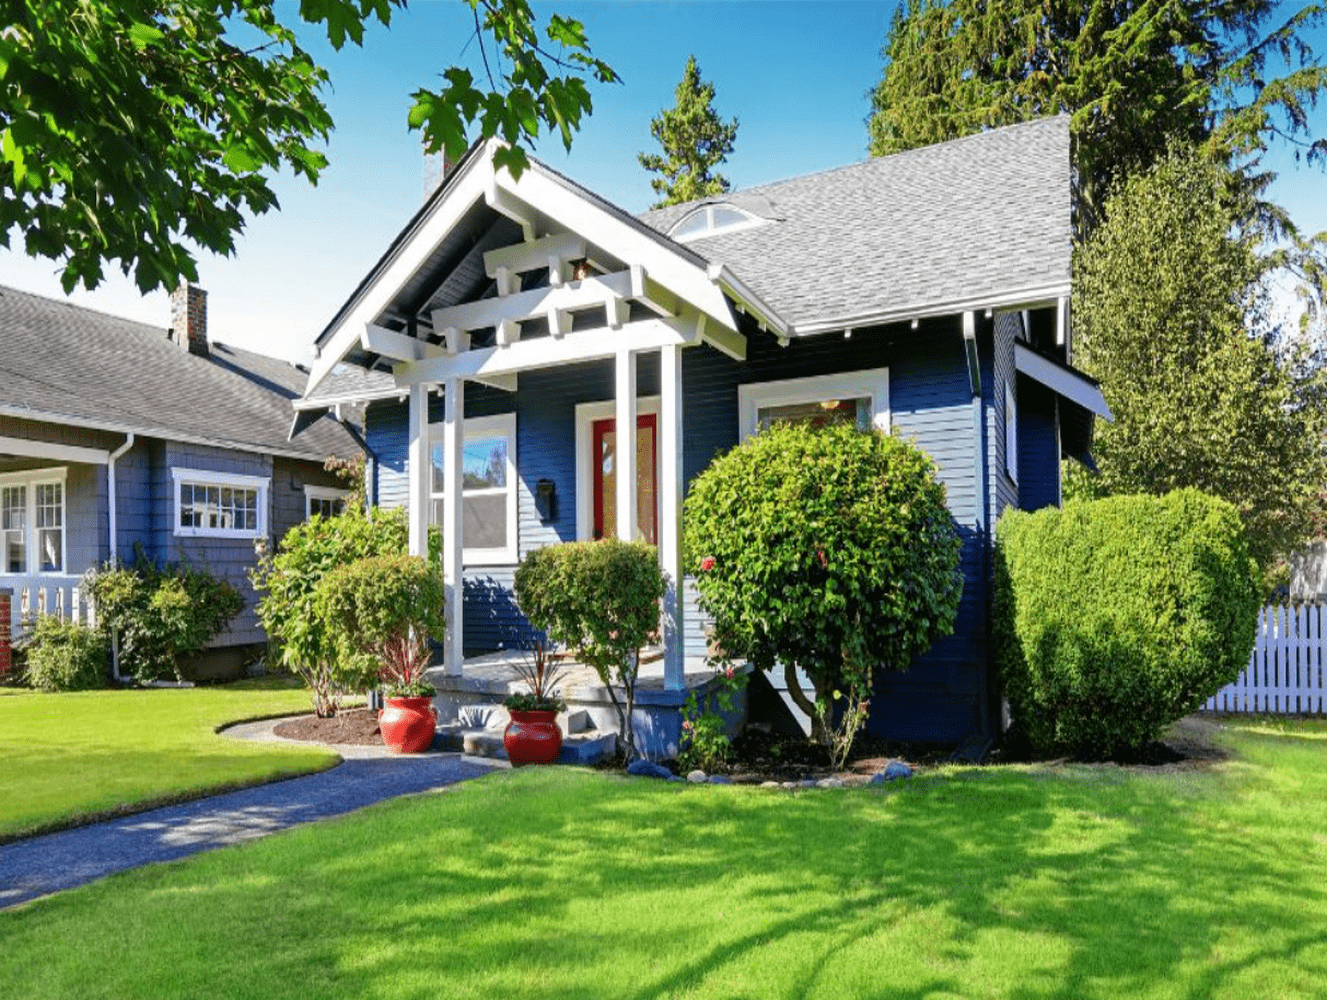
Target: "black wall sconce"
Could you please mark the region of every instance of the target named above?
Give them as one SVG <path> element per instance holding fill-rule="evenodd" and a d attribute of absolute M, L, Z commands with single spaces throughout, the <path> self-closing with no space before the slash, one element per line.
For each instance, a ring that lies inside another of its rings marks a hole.
<path fill-rule="evenodd" d="M 536 510 L 542 522 L 550 522 L 556 518 L 557 506 L 556 486 L 553 480 L 542 478 L 537 481 L 534 492 L 534 498 Z"/>

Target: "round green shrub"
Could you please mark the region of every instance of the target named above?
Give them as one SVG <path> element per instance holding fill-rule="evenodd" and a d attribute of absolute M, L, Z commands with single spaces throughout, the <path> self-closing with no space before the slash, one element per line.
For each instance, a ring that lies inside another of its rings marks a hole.
<path fill-rule="evenodd" d="M 26 646 L 26 679 L 32 687 L 48 692 L 74 691 L 106 687 L 109 677 L 109 646 L 105 635 L 96 629 L 74 622 L 66 622 L 54 615 L 42 615 L 37 620 Z"/>
<path fill-rule="evenodd" d="M 932 461 L 912 444 L 878 431 L 863 432 L 845 424 L 820 428 L 782 422 L 755 435 L 717 459 L 692 483 L 684 508 L 686 569 L 695 576 L 701 604 L 714 617 L 714 641 L 727 656 L 745 658 L 764 671 L 783 663 L 792 695 L 814 720 L 823 739 L 839 689 L 867 697 L 874 670 L 903 671 L 940 636 L 952 632 L 962 587 L 959 559 L 961 543 Z M 793 667 L 801 667 L 815 687 L 815 706 L 795 682 Z"/>
<path fill-rule="evenodd" d="M 431 695 L 434 690 L 421 678 L 430 658 L 429 636 L 441 640 L 445 626 L 445 587 L 440 569 L 422 558 L 403 555 L 386 555 L 362 559 L 331 570 L 320 579 L 315 592 L 316 612 L 326 636 L 336 649 L 339 673 L 344 677 L 359 677 L 364 687 L 381 677 L 391 696 Z"/>
<path fill-rule="evenodd" d="M 1037 754 L 1066 753 L 1092 758 L 1124 755 L 1157 738 L 1167 725 L 1194 710 L 1237 675 L 1249 660 L 1261 598 L 1258 574 L 1235 506 L 1190 488 L 1159 497 L 1125 496 L 1069 504 L 1032 514 L 1010 511 L 997 528 L 994 659 L 1013 717 L 1015 730 Z"/>

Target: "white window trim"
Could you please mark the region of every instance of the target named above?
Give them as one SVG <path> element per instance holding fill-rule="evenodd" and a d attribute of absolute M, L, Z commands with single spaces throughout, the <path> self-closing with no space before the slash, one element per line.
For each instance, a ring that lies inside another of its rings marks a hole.
<path fill-rule="evenodd" d="M 173 527 L 174 537 L 249 539 L 265 537 L 267 533 L 267 508 L 271 482 L 270 477 L 252 476 L 181 467 L 171 467 Z M 184 484 L 224 487 L 237 487 L 257 490 L 257 523 L 255 529 L 223 529 L 199 527 L 185 527 L 180 524 L 181 511 L 180 488 Z"/>
<path fill-rule="evenodd" d="M 891 427 L 889 384 L 889 368 L 874 369 L 740 385 L 738 390 L 739 436 L 742 440 L 756 432 L 758 425 L 758 412 L 762 407 L 795 405 L 818 402 L 825 399 L 867 396 L 871 401 L 873 426 L 888 434 Z"/>
<path fill-rule="evenodd" d="M 312 515 L 310 511 L 310 503 L 315 500 L 346 501 L 350 495 L 349 490 L 305 484 L 303 488 L 305 497 L 304 506 L 304 519 L 308 520 Z"/>
<path fill-rule="evenodd" d="M 67 479 L 67 467 L 53 467 L 0 474 L 0 486 L 24 485 L 28 487 L 25 498 L 26 507 L 25 568 L 21 573 L 9 573 L 0 569 L 0 577 L 12 578 L 23 577 L 68 576 L 68 551 L 69 509 Z M 39 485 L 60 484 L 61 491 L 61 570 L 41 572 L 38 563 L 39 556 L 36 543 L 36 489 Z"/>
<path fill-rule="evenodd" d="M 1005 450 L 1005 470 L 1010 479 L 1017 485 L 1018 481 L 1017 420 L 1016 400 L 1011 382 L 1006 382 L 1004 388 L 1005 411 L 1004 418 Z"/>
<path fill-rule="evenodd" d="M 506 436 L 508 442 L 506 476 L 507 480 L 506 493 L 507 545 L 499 548 L 485 548 L 467 547 L 462 550 L 462 566 L 478 567 L 516 565 L 519 561 L 519 538 L 518 497 L 519 487 L 517 449 L 517 418 L 515 412 L 490 416 L 467 418 L 462 422 L 460 446 L 463 450 L 466 437 Z M 430 467 L 428 471 L 430 522 L 435 501 L 445 500 L 445 496 L 433 490 L 432 446 L 441 442 L 444 424 L 441 420 L 430 423 L 429 440 Z M 460 532 L 464 531 L 464 516 L 458 519 Z M 496 494 L 498 490 L 487 490 L 481 492 Z M 482 491 L 469 491 L 477 494 Z"/>
<path fill-rule="evenodd" d="M 576 536 L 579 541 L 592 540 L 594 512 L 593 491 L 593 424 L 600 420 L 616 418 L 616 401 L 610 400 L 578 404 L 575 408 L 576 462 Z M 637 415 L 658 415 L 660 411 L 660 396 L 637 397 Z M 662 483 L 662 448 L 656 448 L 655 480 L 660 499 L 667 494 Z"/>
<path fill-rule="evenodd" d="M 719 235 L 734 233 L 767 225 L 770 221 L 728 202 L 717 202 L 701 206 L 689 212 L 670 227 L 668 233 L 669 237 L 679 243 L 686 243 Z M 741 222 L 714 226 L 712 212 L 713 208 L 724 208 L 741 213 L 746 218 Z M 680 228 L 692 219 L 701 214 L 705 215 L 707 222 L 706 228 L 698 232 L 680 235 L 674 235 Z"/>

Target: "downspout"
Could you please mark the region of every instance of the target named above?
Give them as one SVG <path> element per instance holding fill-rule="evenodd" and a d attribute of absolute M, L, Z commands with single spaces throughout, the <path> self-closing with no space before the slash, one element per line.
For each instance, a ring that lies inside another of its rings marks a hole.
<path fill-rule="evenodd" d="M 107 465 L 109 550 L 109 563 L 114 569 L 119 567 L 118 552 L 117 484 L 116 471 L 117 460 L 125 455 L 135 444 L 135 434 L 127 431 L 126 440 L 117 449 L 109 454 Z M 112 632 L 112 678 L 117 684 L 122 682 L 119 669 L 118 633 Z"/>
<path fill-rule="evenodd" d="M 990 512 L 986 448 L 975 312 L 967 311 L 962 316 L 963 337 L 972 399 L 973 435 L 977 484 L 976 495 L 979 507 L 976 525 L 982 547 L 981 571 L 985 625 L 989 627 L 991 615 L 991 571 L 989 525 Z M 984 667 L 985 682 L 980 713 L 980 731 L 983 737 L 990 737 L 990 658 L 988 649 Z M 990 644 L 983 643 L 984 648 Z"/>

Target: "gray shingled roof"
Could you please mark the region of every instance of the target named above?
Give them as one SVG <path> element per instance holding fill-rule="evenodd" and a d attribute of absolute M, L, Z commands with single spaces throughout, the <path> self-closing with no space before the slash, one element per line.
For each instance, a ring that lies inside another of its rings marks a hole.
<path fill-rule="evenodd" d="M 1003 128 L 948 142 L 708 199 L 733 203 L 770 222 L 766 225 L 691 241 L 684 245 L 713 264 L 723 264 L 792 327 L 869 313 L 921 311 L 950 303 L 1069 283 L 1071 259 L 1069 119 L 1059 116 Z M 663 233 L 703 201 L 646 212 L 641 221 Z"/>
<path fill-rule="evenodd" d="M 339 402 L 358 401 L 396 396 L 402 391 L 397 388 L 394 377 L 387 372 L 364 368 L 350 364 L 338 364 L 312 393 L 297 401 L 296 408 L 301 410 L 333 405 Z"/>
<path fill-rule="evenodd" d="M 197 441 L 254 452 L 299 456 L 319 460 L 333 454 L 348 457 L 360 450 L 342 427 L 323 419 L 292 441 L 286 441 L 293 415 L 292 403 L 302 392 L 307 374 L 286 362 L 212 342 L 210 359 L 189 354 L 167 338 L 166 330 L 0 285 L 0 413 L 126 431 L 168 439 Z"/>

